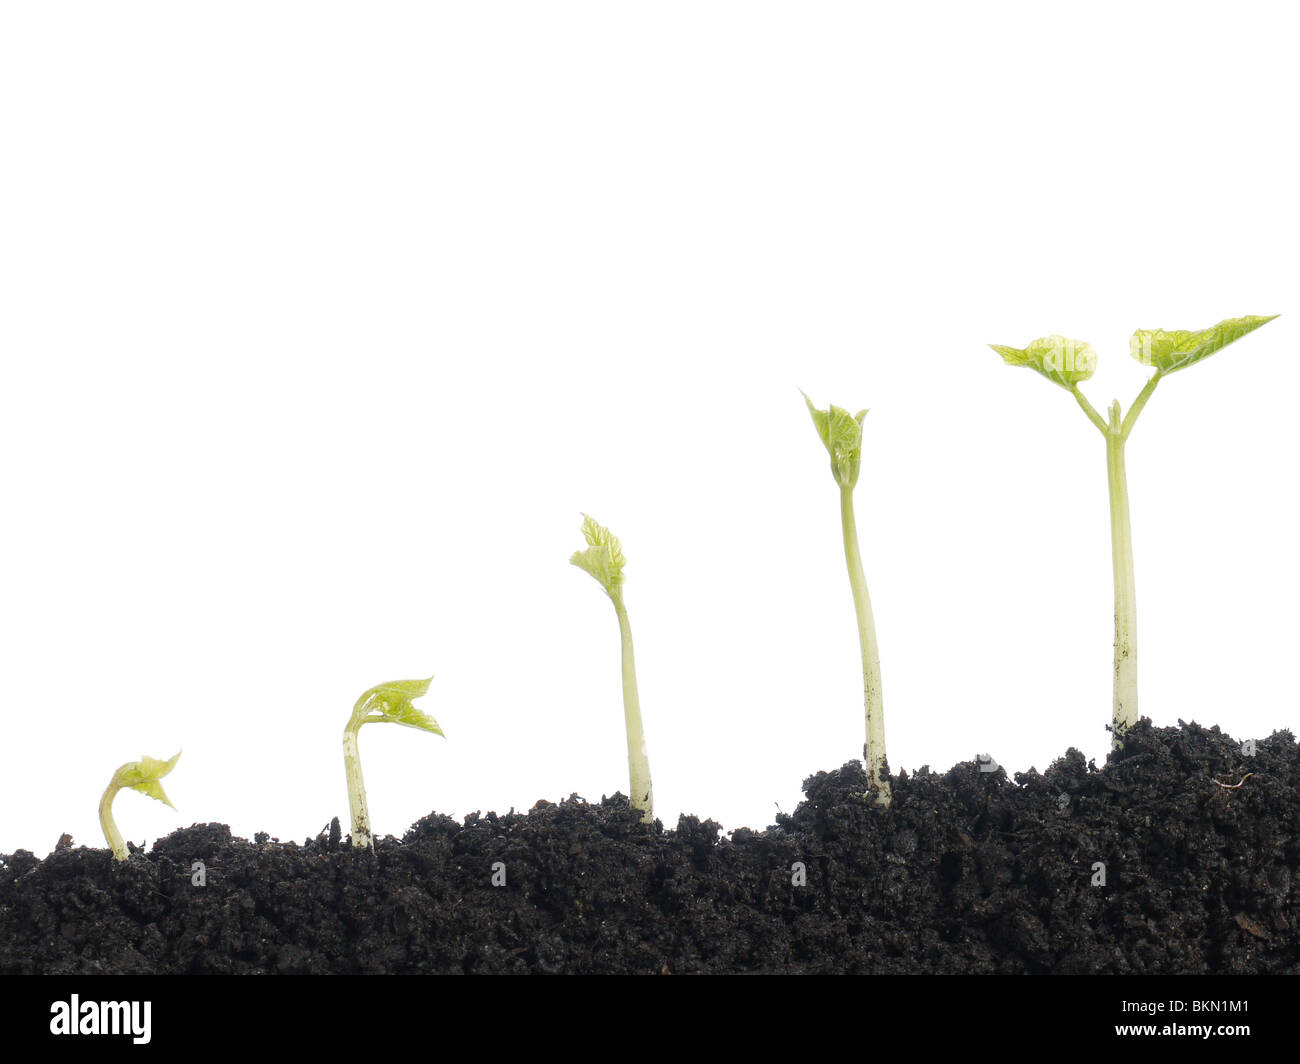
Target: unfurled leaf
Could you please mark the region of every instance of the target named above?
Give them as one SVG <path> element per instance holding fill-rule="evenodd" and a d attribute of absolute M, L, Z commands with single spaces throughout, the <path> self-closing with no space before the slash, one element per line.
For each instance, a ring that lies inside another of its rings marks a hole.
<path fill-rule="evenodd" d="M 433 677 L 422 679 L 394 681 L 378 685 L 371 689 L 372 693 L 395 699 L 413 700 L 424 695 L 428 692 Z"/>
<path fill-rule="evenodd" d="M 842 408 L 831 405 L 826 411 L 818 410 L 808 396 L 803 394 L 816 429 L 831 458 L 831 467 L 833 475 L 841 487 L 853 488 L 859 476 L 862 438 L 862 423 L 868 411 L 864 409 L 855 415 Z"/>
<path fill-rule="evenodd" d="M 1090 344 L 1056 335 L 1036 339 L 1023 350 L 999 345 L 990 345 L 1009 365 L 1026 366 L 1035 370 L 1051 381 L 1068 389 L 1074 385 L 1087 380 L 1093 375 L 1096 365 L 1096 354 Z"/>
<path fill-rule="evenodd" d="M 370 722 L 391 722 L 444 736 L 445 734 L 435 720 L 414 706 L 411 701 L 426 694 L 431 683 L 431 677 L 426 679 L 394 681 L 371 688 L 363 697 L 367 713 L 379 712 L 380 718 L 371 717 Z"/>
<path fill-rule="evenodd" d="M 179 750 L 176 756 L 166 761 L 145 756 L 139 762 L 124 764 L 115 775 L 114 781 L 119 787 L 134 789 L 164 803 L 170 807 L 175 808 L 167 797 L 159 781 L 172 771 L 180 755 Z"/>
<path fill-rule="evenodd" d="M 623 570 L 626 562 L 619 539 L 585 513 L 582 532 L 589 545 L 586 550 L 575 552 L 570 559 L 571 563 L 587 572 L 600 583 L 607 593 L 614 595 L 624 582 Z"/>
<path fill-rule="evenodd" d="M 1142 364 L 1155 367 L 1165 374 L 1181 369 L 1214 353 L 1236 340 L 1272 320 L 1274 316 L 1250 316 L 1225 320 L 1212 327 L 1199 331 L 1136 330 L 1130 340 L 1130 354 Z"/>

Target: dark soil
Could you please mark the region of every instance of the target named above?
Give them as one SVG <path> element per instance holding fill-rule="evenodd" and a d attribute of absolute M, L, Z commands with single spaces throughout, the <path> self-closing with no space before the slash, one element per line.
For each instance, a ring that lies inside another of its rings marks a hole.
<path fill-rule="evenodd" d="M 1258 741 L 1253 757 L 1215 727 L 1152 728 L 1145 720 L 1101 770 L 1071 749 L 1042 775 L 981 771 L 977 762 L 895 778 L 893 806 L 885 811 L 862 800 L 865 778 L 858 762 L 805 781 L 806 800 L 764 832 L 742 829 L 725 838 L 715 823 L 682 816 L 674 831 L 642 824 L 624 800 L 541 802 L 527 814 L 424 818 L 402 838 L 378 840 L 375 853 L 352 852 L 335 830 L 302 844 L 234 839 L 223 824 L 198 825 L 172 834 L 121 865 L 104 849 L 64 847 L 41 861 L 25 850 L 0 857 L 0 973 L 826 973 L 1300 973 L 1300 749 L 1289 731 Z M 206 865 L 206 886 L 191 885 L 194 861 Z M 504 864 L 505 885 L 491 884 L 496 862 Z M 1094 885 L 1094 862 L 1105 865 L 1105 885 Z M 796 861 L 806 869 L 806 884 L 792 883 Z"/>

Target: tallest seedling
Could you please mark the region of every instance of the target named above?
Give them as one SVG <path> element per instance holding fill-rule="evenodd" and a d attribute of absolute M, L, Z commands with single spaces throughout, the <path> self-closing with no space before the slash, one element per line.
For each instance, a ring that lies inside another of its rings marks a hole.
<path fill-rule="evenodd" d="M 846 561 L 858 623 L 863 673 L 866 722 L 866 740 L 864 751 L 870 794 L 878 804 L 888 806 L 892 797 L 888 777 L 885 771 L 886 760 L 880 664 L 872 611 L 861 560 L 853 503 L 853 491 L 859 476 L 863 420 L 868 411 L 862 410 L 855 415 L 833 405 L 826 411 L 817 410 L 805 394 L 805 400 L 818 433 L 831 456 L 831 472 L 840 488 L 842 528 Z"/>
<path fill-rule="evenodd" d="M 1115 607 L 1113 745 L 1121 748 L 1124 734 L 1138 721 L 1135 581 L 1128 494 L 1125 467 L 1125 445 L 1137 419 L 1161 378 L 1209 356 L 1237 339 L 1267 323 L 1272 317 L 1250 316 L 1226 320 L 1210 328 L 1198 331 L 1137 330 L 1130 339 L 1130 353 L 1137 361 L 1156 370 L 1124 415 L 1117 400 L 1113 401 L 1104 419 L 1082 394 L 1078 384 L 1089 379 L 1095 370 L 1096 356 L 1090 345 L 1056 336 L 1036 339 L 1025 350 L 990 344 L 1008 364 L 1029 367 L 1070 392 L 1105 439 L 1110 505 Z"/>

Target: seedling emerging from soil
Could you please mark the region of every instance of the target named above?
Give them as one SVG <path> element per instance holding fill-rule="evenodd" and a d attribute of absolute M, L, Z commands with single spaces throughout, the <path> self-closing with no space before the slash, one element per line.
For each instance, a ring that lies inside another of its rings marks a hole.
<path fill-rule="evenodd" d="M 119 790 L 126 788 L 142 792 L 174 809 L 159 781 L 170 773 L 180 756 L 180 752 L 171 759 L 166 761 L 144 756 L 141 761 L 123 764 L 114 774 L 101 799 L 99 812 L 102 830 L 115 858 L 120 861 L 126 861 L 129 856 L 127 845 L 116 825 L 112 815 L 112 801 Z"/>
<path fill-rule="evenodd" d="M 839 407 L 831 406 L 825 411 L 817 410 L 805 393 L 805 400 L 817 431 L 830 455 L 832 474 L 840 489 L 842 526 L 845 555 L 858 624 L 863 674 L 866 723 L 866 740 L 864 751 L 870 794 L 878 804 L 888 806 L 892 798 L 888 777 L 885 772 L 886 757 L 879 655 L 871 606 L 861 560 L 853 503 L 853 491 L 859 476 L 863 420 L 867 412 L 863 410 L 854 415 Z"/>
<path fill-rule="evenodd" d="M 624 568 L 626 561 L 620 542 L 609 530 L 584 514 L 582 532 L 589 546 L 586 550 L 575 552 L 569 561 L 590 574 L 603 588 L 613 603 L 620 628 L 622 651 L 622 673 L 630 784 L 630 805 L 643 812 L 642 820 L 647 823 L 653 821 L 653 798 L 651 777 L 637 687 L 632 636 L 623 598 Z"/>
<path fill-rule="evenodd" d="M 431 677 L 427 679 L 395 681 L 372 687 L 357 700 L 343 735 L 345 766 L 350 805 L 352 845 L 369 849 L 373 846 L 363 778 L 358 748 L 358 732 L 363 723 L 390 722 L 446 737 L 437 722 L 412 705 L 413 700 L 426 694 L 431 682 Z"/>
<path fill-rule="evenodd" d="M 1096 363 L 1095 351 L 1088 344 L 1058 336 L 1036 339 L 1025 350 L 990 344 L 1008 364 L 1029 367 L 1070 392 L 1106 441 L 1115 601 L 1114 681 L 1113 696 L 1113 745 L 1121 748 L 1125 732 L 1138 721 L 1136 618 L 1134 567 L 1125 462 L 1125 444 L 1137 419 L 1161 378 L 1203 359 L 1276 317 L 1249 316 L 1223 321 L 1213 327 L 1198 331 L 1137 330 L 1130 339 L 1130 354 L 1141 363 L 1156 369 L 1124 416 L 1116 399 L 1104 419 L 1082 394 L 1078 385 L 1092 376 Z"/>

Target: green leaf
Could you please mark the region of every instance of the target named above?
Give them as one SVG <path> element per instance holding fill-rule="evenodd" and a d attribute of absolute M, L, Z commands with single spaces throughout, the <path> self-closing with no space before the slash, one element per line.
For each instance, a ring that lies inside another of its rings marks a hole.
<path fill-rule="evenodd" d="M 841 487 L 852 488 L 859 479 L 863 421 L 868 411 L 864 409 L 853 415 L 845 409 L 832 405 L 825 411 L 817 409 L 805 393 L 804 397 L 815 427 L 831 458 L 831 467 L 833 475 Z"/>
<path fill-rule="evenodd" d="M 584 521 L 581 530 L 589 545 L 586 550 L 575 552 L 570 559 L 570 563 L 581 568 L 599 582 L 609 595 L 615 595 L 625 580 L 623 571 L 626 561 L 619 539 L 588 515 L 584 514 Z"/>
<path fill-rule="evenodd" d="M 1171 373 L 1205 358 L 1277 317 L 1273 316 L 1249 316 L 1225 320 L 1212 327 L 1198 331 L 1136 330 L 1130 340 L 1130 353 L 1139 363 L 1155 367 L 1162 373 Z"/>
<path fill-rule="evenodd" d="M 1024 350 L 998 345 L 990 345 L 1009 365 L 1026 366 L 1036 371 L 1054 383 L 1068 389 L 1092 376 L 1096 366 L 1096 355 L 1094 349 L 1085 342 L 1068 339 L 1058 334 L 1033 340 Z"/>
<path fill-rule="evenodd" d="M 411 701 L 426 694 L 431 683 L 432 677 L 425 679 L 393 681 L 371 688 L 363 695 L 364 707 L 367 713 L 379 713 L 380 717 L 370 717 L 366 722 L 390 722 L 444 736 L 445 734 L 435 720 L 414 706 Z"/>
<path fill-rule="evenodd" d="M 140 761 L 123 765 L 115 775 L 115 781 L 119 787 L 134 789 L 164 803 L 170 807 L 175 808 L 164 792 L 159 780 L 171 772 L 180 756 L 180 751 L 171 759 L 166 761 L 145 756 Z"/>

